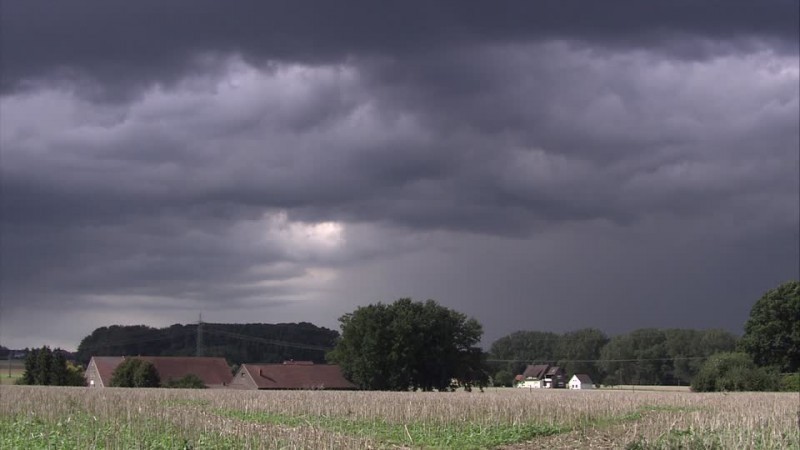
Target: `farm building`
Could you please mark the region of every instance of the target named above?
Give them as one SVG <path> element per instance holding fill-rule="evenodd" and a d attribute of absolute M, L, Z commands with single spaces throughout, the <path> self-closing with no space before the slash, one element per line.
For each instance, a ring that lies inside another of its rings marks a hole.
<path fill-rule="evenodd" d="M 225 359 L 218 357 L 198 357 L 136 356 L 131 358 L 137 358 L 152 363 L 161 378 L 162 383 L 172 380 L 177 380 L 191 374 L 196 375 L 209 388 L 221 388 L 230 384 L 232 377 L 230 369 Z M 91 359 L 85 373 L 88 386 L 93 387 L 110 387 L 113 373 L 116 368 L 126 357 L 119 356 L 115 357 L 96 356 Z"/>
<path fill-rule="evenodd" d="M 100 356 L 98 357 L 92 357 L 87 367 L 84 375 L 87 381 L 87 385 L 90 387 L 110 387 L 113 372 L 119 364 L 123 361 L 124 357 L 118 356 Z"/>
<path fill-rule="evenodd" d="M 517 376 L 517 387 L 524 388 L 566 388 L 565 378 L 566 378 L 564 370 L 557 366 L 553 366 L 546 364 L 540 365 L 529 365 L 525 370 L 521 376 Z"/>
<path fill-rule="evenodd" d="M 585 374 L 574 374 L 568 383 L 569 389 L 578 389 L 583 390 L 590 389 L 594 389 L 594 385 L 589 375 Z"/>
<path fill-rule="evenodd" d="M 338 365 L 317 364 L 307 361 L 288 361 L 281 364 L 243 364 L 235 375 L 230 387 L 238 389 L 257 389 L 261 390 L 270 389 L 284 390 L 311 389 L 350 390 L 357 388 L 354 384 L 345 379 Z"/>

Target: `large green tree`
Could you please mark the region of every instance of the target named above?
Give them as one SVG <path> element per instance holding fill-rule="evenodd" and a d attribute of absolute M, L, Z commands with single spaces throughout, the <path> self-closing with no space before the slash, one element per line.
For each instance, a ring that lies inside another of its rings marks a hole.
<path fill-rule="evenodd" d="M 766 292 L 755 304 L 745 325 L 745 333 L 740 342 L 741 348 L 751 356 L 756 364 L 760 366 L 773 366 L 784 372 L 794 372 L 800 370 L 800 281 L 790 281 Z"/>
<path fill-rule="evenodd" d="M 353 312 L 340 317 L 341 335 L 334 350 L 328 354 L 328 359 L 340 365 L 345 376 L 363 389 L 380 390 L 445 390 L 451 388 L 453 379 L 467 387 L 485 385 L 488 380 L 483 353 L 477 346 L 482 334 L 482 327 L 477 321 L 458 312 L 438 305 L 435 301 L 415 302 L 407 298 L 398 300 L 391 304 L 378 303 L 358 308 Z"/>

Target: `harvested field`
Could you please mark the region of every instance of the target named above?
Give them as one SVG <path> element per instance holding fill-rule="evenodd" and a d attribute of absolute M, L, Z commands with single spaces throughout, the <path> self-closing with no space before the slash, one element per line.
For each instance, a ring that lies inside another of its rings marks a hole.
<path fill-rule="evenodd" d="M 690 387 L 686 386 L 664 386 L 642 385 L 617 385 L 613 386 L 602 386 L 601 389 L 608 390 L 617 390 L 640 391 L 674 392 L 691 392 Z"/>
<path fill-rule="evenodd" d="M 496 448 L 626 448 L 635 449 L 686 448 L 750 448 L 773 449 L 800 448 L 797 394 L 765 393 L 707 394 L 678 392 L 628 391 L 566 391 L 498 389 L 485 392 L 423 393 L 302 391 L 261 392 L 217 390 L 109 389 L 5 386 L 0 387 L 0 448 L 38 449 L 43 448 L 211 448 L 215 449 L 264 448 Z"/>

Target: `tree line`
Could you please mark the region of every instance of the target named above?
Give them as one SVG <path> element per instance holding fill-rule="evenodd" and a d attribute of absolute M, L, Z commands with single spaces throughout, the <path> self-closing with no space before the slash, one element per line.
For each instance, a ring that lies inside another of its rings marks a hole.
<path fill-rule="evenodd" d="M 790 281 L 767 292 L 754 305 L 741 338 L 723 330 L 660 329 L 648 328 L 613 337 L 591 328 L 561 334 L 538 331 L 518 331 L 494 342 L 488 353 L 478 347 L 483 331 L 479 322 L 432 300 L 422 302 L 400 299 L 390 304 L 377 303 L 358 308 L 340 318 L 341 333 L 309 324 L 229 324 L 216 337 L 208 336 L 207 355 L 222 356 L 230 362 L 280 362 L 287 359 L 322 361 L 324 348 L 333 348 L 324 357 L 330 362 L 338 364 L 347 378 L 363 389 L 388 390 L 452 390 L 458 387 L 483 387 L 489 384 L 507 385 L 530 363 L 548 363 L 561 365 L 567 373 L 587 373 L 596 382 L 607 384 L 691 384 L 696 391 L 800 389 L 800 307 L 800 281 Z M 79 353 L 87 362 L 91 355 L 191 355 L 196 346 L 197 325 L 175 325 L 163 329 L 113 326 L 99 328 L 81 342 Z M 23 379 L 25 384 L 61 384 L 73 379 L 63 353 L 45 347 L 29 353 Z M 115 385 L 139 386 L 157 384 L 145 365 L 122 370 Z M 263 345 L 277 339 L 294 345 Z"/>
<path fill-rule="evenodd" d="M 560 366 L 569 374 L 579 373 L 588 374 L 595 383 L 614 384 L 689 385 L 707 357 L 720 352 L 732 351 L 736 348 L 738 337 L 724 330 L 662 329 L 638 329 L 626 334 L 610 337 L 593 327 L 561 334 L 537 331 L 518 331 L 495 341 L 490 348 L 489 359 L 498 385 L 512 385 L 513 375 L 522 373 L 528 363 L 546 363 Z"/>
<path fill-rule="evenodd" d="M 484 387 L 490 380 L 497 385 L 512 385 L 515 375 L 521 374 L 529 363 L 545 363 L 562 366 L 568 374 L 586 373 L 598 384 L 690 385 L 696 391 L 800 389 L 800 375 L 785 375 L 800 370 L 800 282 L 792 281 L 767 292 L 753 307 L 742 338 L 723 330 L 661 329 L 645 328 L 611 338 L 598 329 L 589 328 L 561 334 L 541 331 L 518 331 L 495 341 L 487 354 L 476 346 L 482 334 L 482 328 L 478 322 L 429 300 L 423 303 L 402 299 L 390 304 L 378 304 L 362 307 L 340 318 L 342 333 L 328 359 L 341 365 L 345 375 L 363 389 L 400 390 L 449 390 L 459 385 Z"/>
<path fill-rule="evenodd" d="M 69 386 L 84 386 L 86 382 L 84 377 L 82 368 L 73 364 L 66 359 L 66 352 L 58 348 L 52 350 L 47 346 L 31 350 L 27 354 L 24 365 L 25 369 L 22 377 L 17 380 L 17 384 L 32 385 Z"/>
<path fill-rule="evenodd" d="M 244 363 L 276 363 L 288 360 L 307 360 L 320 363 L 325 361 L 325 350 L 333 347 L 339 335 L 337 331 L 303 322 L 299 323 L 265 324 L 260 323 L 244 324 L 202 324 L 202 347 L 204 356 L 224 357 L 230 364 L 237 365 Z M 165 328 L 155 328 L 142 325 L 132 326 L 115 325 L 97 328 L 80 342 L 77 353 L 77 360 L 86 365 L 93 356 L 134 356 L 138 355 L 157 356 L 194 356 L 197 350 L 198 324 L 176 324 Z M 268 342 L 285 342 L 293 345 L 269 345 Z"/>
<path fill-rule="evenodd" d="M 659 329 L 649 328 L 636 330 L 619 336 L 609 337 L 600 330 L 589 328 L 562 334 L 537 331 L 518 331 L 502 338 L 492 344 L 489 354 L 495 382 L 500 385 L 512 385 L 514 374 L 521 374 L 528 362 L 548 363 L 561 366 L 568 373 L 586 373 L 597 383 L 609 384 L 691 385 L 694 390 L 703 391 L 734 390 L 797 390 L 793 387 L 800 382 L 800 376 L 791 374 L 800 370 L 800 282 L 791 281 L 767 292 L 755 304 L 745 325 L 745 333 L 741 338 L 725 330 Z"/>

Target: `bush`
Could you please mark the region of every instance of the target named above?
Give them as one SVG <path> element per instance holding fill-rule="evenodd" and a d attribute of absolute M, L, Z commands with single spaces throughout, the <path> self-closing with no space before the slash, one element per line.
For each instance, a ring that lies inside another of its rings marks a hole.
<path fill-rule="evenodd" d="M 83 368 L 70 362 L 66 362 L 66 366 L 65 385 L 70 386 L 86 386 L 87 382 L 85 377 Z"/>
<path fill-rule="evenodd" d="M 133 387 L 160 387 L 160 376 L 152 363 L 143 360 L 133 372 Z"/>
<path fill-rule="evenodd" d="M 779 386 L 779 380 L 776 374 L 764 368 L 757 367 L 746 353 L 726 352 L 713 355 L 704 363 L 699 372 L 692 381 L 692 390 L 698 392 L 737 391 L 764 391 L 777 390 Z"/>
<path fill-rule="evenodd" d="M 509 387 L 513 386 L 514 380 L 514 376 L 511 372 L 504 370 L 499 370 L 495 375 L 494 380 L 494 386 L 499 387 Z"/>
<path fill-rule="evenodd" d="M 169 388 L 194 389 L 205 389 L 206 386 L 202 380 L 196 375 L 192 374 L 189 374 L 177 380 L 171 379 L 163 383 L 162 387 Z"/>
<path fill-rule="evenodd" d="M 800 373 L 795 373 L 793 374 L 786 374 L 781 377 L 781 390 L 791 392 L 800 392 Z"/>
<path fill-rule="evenodd" d="M 112 374 L 111 387 L 159 387 L 160 383 L 160 378 L 154 366 L 150 362 L 135 358 L 128 358 L 118 365 Z"/>

